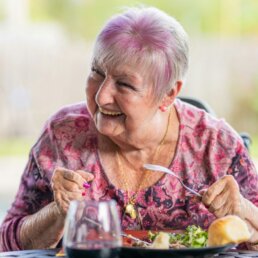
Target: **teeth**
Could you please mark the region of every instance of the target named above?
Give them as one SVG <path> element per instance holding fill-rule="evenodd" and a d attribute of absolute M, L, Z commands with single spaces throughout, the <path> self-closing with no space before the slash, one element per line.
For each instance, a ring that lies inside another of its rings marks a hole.
<path fill-rule="evenodd" d="M 103 108 L 99 107 L 100 112 L 106 115 L 117 116 L 123 114 L 120 112 L 115 112 L 104 110 Z"/>

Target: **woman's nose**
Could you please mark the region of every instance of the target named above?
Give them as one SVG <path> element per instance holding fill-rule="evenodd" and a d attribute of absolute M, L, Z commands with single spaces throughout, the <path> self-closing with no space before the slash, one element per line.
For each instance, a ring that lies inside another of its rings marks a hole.
<path fill-rule="evenodd" d="M 100 86 L 95 96 L 95 99 L 96 103 L 100 106 L 104 106 L 102 105 L 113 103 L 114 97 L 114 89 L 112 80 L 106 77 L 105 79 Z"/>

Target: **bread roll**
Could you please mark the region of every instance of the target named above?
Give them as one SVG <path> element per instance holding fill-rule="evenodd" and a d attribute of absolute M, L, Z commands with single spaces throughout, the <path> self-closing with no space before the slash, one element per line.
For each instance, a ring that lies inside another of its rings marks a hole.
<path fill-rule="evenodd" d="M 244 220 L 243 220 L 237 216 L 233 215 L 230 215 L 217 219 L 213 222 L 211 224 L 208 230 L 208 246 L 218 246 L 232 243 L 235 244 L 239 244 L 239 243 L 247 241 L 251 236 L 251 235 L 248 229 L 247 225 Z"/>

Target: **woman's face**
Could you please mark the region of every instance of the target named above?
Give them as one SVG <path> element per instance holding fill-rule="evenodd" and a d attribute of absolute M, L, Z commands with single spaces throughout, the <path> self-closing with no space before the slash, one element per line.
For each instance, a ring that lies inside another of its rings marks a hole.
<path fill-rule="evenodd" d="M 113 69 L 105 68 L 97 64 L 93 64 L 88 78 L 86 87 L 87 105 L 90 112 L 94 120 L 96 126 L 99 132 L 111 138 L 120 135 L 120 136 L 129 137 L 141 132 L 144 133 L 151 124 L 150 122 L 155 119 L 159 103 L 154 100 L 153 86 L 150 81 L 146 80 L 138 66 L 122 65 Z"/>

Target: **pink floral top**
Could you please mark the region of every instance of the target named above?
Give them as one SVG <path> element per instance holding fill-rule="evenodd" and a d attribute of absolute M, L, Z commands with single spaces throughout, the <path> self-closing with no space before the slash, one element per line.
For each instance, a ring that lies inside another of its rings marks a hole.
<path fill-rule="evenodd" d="M 32 147 L 29 159 L 21 180 L 20 186 L 15 199 L 0 229 L 0 251 L 20 249 L 19 238 L 19 230 L 25 216 L 36 212 L 49 203 L 53 201 L 53 194 L 50 184 L 52 173 L 56 166 L 62 166 L 74 170 L 80 169 L 90 171 L 95 177 L 87 194 L 88 198 L 96 200 L 104 200 L 113 199 L 117 201 L 123 229 L 183 229 L 192 223 L 207 228 L 214 218 L 198 199 L 184 189 L 176 179 L 169 175 L 165 175 L 154 185 L 137 193 L 136 203 L 140 219 L 133 220 L 123 212 L 123 207 L 128 202 L 127 194 L 110 183 L 106 176 L 98 155 L 97 131 L 84 103 L 80 103 L 63 108 L 49 119 L 36 144 Z M 216 119 L 203 111 L 176 99 L 175 104 L 180 121 L 180 134 L 177 149 L 173 161 L 169 167 L 182 178 L 185 184 L 197 191 L 208 187 L 221 177 L 227 174 L 233 175 L 239 184 L 242 195 L 258 206 L 258 178 L 256 170 L 240 137 L 225 121 Z"/>

